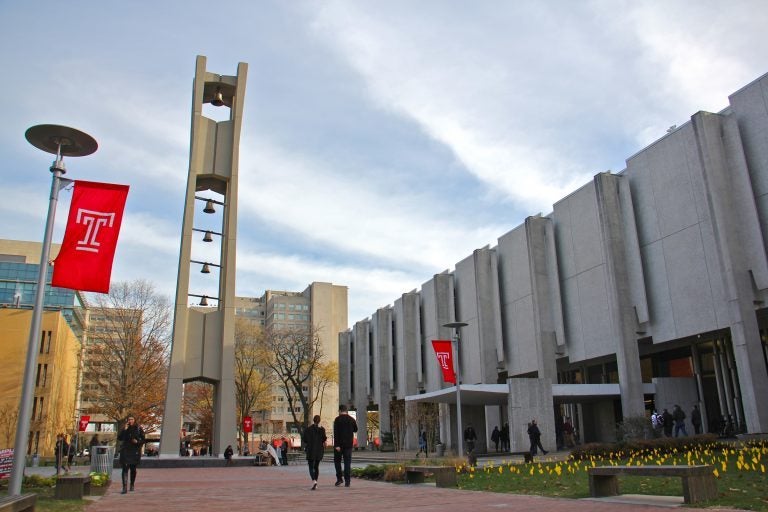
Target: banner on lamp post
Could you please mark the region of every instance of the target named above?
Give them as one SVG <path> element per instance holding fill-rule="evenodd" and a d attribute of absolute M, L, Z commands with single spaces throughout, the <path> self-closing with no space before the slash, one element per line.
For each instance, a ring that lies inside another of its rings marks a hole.
<path fill-rule="evenodd" d="M 432 340 L 432 344 L 437 358 L 438 363 L 442 371 L 444 381 L 446 382 L 456 384 L 456 379 L 454 369 L 452 349 L 452 342 L 449 340 Z"/>
<path fill-rule="evenodd" d="M 81 433 L 82 432 L 86 431 L 86 429 L 89 423 L 90 417 L 89 415 L 82 415 L 80 418 L 78 425 L 78 429 Z"/>
<path fill-rule="evenodd" d="M 75 182 L 65 234 L 60 251 L 55 260 L 51 286 L 76 290 L 108 293 L 114 256 L 129 186 L 83 181 Z"/>
<path fill-rule="evenodd" d="M 247 433 L 251 433 L 253 424 L 252 423 L 252 418 L 249 416 L 245 416 L 243 419 L 243 432 Z"/>

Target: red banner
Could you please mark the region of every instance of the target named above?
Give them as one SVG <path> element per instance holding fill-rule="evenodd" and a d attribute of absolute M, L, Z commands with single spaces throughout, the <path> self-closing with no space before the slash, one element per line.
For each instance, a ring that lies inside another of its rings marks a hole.
<path fill-rule="evenodd" d="M 65 234 L 61 249 L 54 263 L 52 286 L 92 292 L 108 293 L 114 255 L 129 187 L 124 185 L 79 181 L 75 181 L 74 190 Z"/>
<path fill-rule="evenodd" d="M 433 347 L 440 367 L 443 373 L 443 378 L 445 382 L 456 384 L 456 379 L 454 369 L 452 350 L 452 344 L 450 340 L 432 340 Z"/>
<path fill-rule="evenodd" d="M 78 429 L 80 432 L 84 432 L 86 429 L 89 423 L 90 417 L 89 415 L 82 415 L 79 420 Z"/>
<path fill-rule="evenodd" d="M 245 416 L 243 419 L 243 432 L 248 433 L 252 432 L 252 418 L 249 416 Z"/>

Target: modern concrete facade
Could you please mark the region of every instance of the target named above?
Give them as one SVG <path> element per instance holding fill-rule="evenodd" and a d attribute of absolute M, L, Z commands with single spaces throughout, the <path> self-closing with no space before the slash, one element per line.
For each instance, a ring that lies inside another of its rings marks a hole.
<path fill-rule="evenodd" d="M 543 446 L 555 448 L 556 426 L 566 416 L 572 419 L 582 442 L 614 439 L 616 422 L 680 404 L 689 416 L 694 403 L 703 411 L 705 431 L 768 432 L 768 259 L 765 252 L 768 233 L 768 74 L 730 96 L 730 106 L 719 113 L 696 112 L 691 120 L 631 157 L 620 173 L 597 173 L 593 180 L 554 204 L 551 214 L 533 216 L 498 239 L 497 246 L 478 249 L 450 270 L 436 275 L 417 290 L 406 293 L 339 336 L 341 401 L 356 408 L 390 410 L 393 401 L 441 403 L 440 440 L 456 450 L 455 388 L 444 385 L 431 345 L 432 339 L 451 339 L 453 333 L 442 325 L 457 320 L 469 323 L 461 330 L 462 421 L 475 427 L 480 447 L 488 447 L 491 429 L 508 422 L 512 451 L 528 450 L 527 423 L 536 417 L 543 434 Z M 415 430 L 426 426 L 407 421 L 408 429 L 400 434 L 407 449 L 416 448 Z"/>
<path fill-rule="evenodd" d="M 227 445 L 237 442 L 234 383 L 234 327 L 239 146 L 246 82 L 247 64 L 239 62 L 236 76 L 219 75 L 206 71 L 206 57 L 198 56 L 193 87 L 190 159 L 183 217 L 171 355 L 160 448 L 160 457 L 175 457 L 179 455 L 182 420 L 182 396 L 184 382 L 201 381 L 214 385 L 214 425 L 212 454 L 222 457 Z M 201 263 L 207 271 L 212 266 L 218 268 L 218 288 L 214 297 L 190 291 L 190 269 Z M 215 234 L 220 244 L 218 263 L 193 260 L 193 235 L 205 231 L 205 241 L 212 240 Z M 223 210 L 220 226 L 215 230 L 197 228 L 195 214 L 199 200 L 205 204 L 204 213 L 214 213 L 216 204 Z M 202 114 L 205 104 L 229 107 L 229 119 L 218 122 Z M 207 310 L 189 307 L 190 297 L 199 297 L 203 306 L 209 298 L 217 304 Z"/>

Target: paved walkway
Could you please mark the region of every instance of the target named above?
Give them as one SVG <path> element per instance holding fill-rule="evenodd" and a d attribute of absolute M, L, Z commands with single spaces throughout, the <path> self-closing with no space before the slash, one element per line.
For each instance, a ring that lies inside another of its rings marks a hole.
<path fill-rule="evenodd" d="M 375 511 L 397 512 L 402 511 L 452 511 L 545 510 L 549 512 L 647 512 L 660 511 L 669 512 L 669 501 L 660 500 L 657 506 L 647 505 L 654 501 L 646 499 L 644 504 L 617 504 L 616 502 L 560 499 L 438 488 L 434 484 L 402 485 L 353 479 L 349 488 L 334 486 L 335 478 L 332 463 L 322 463 L 320 481 L 317 491 L 310 491 L 310 482 L 306 466 L 298 465 L 283 467 L 253 467 L 162 469 L 139 469 L 136 490 L 125 495 L 120 494 L 119 473 L 115 472 L 115 479 L 107 493 L 88 507 L 88 512 L 200 511 L 211 512 L 238 512 L 244 510 L 297 510 L 326 511 L 353 510 L 362 512 Z"/>

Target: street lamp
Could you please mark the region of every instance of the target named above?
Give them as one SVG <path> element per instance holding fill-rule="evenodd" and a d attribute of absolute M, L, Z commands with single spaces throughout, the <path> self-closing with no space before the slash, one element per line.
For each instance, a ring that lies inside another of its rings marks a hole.
<path fill-rule="evenodd" d="M 63 186 L 61 176 L 66 173 L 63 157 L 68 156 L 74 157 L 90 155 L 97 150 L 98 144 L 91 136 L 73 128 L 57 125 L 36 125 L 26 131 L 25 136 L 29 143 L 39 149 L 56 155 L 56 159 L 51 166 L 52 180 L 49 204 L 41 253 L 33 313 L 28 342 L 25 370 L 21 396 L 14 449 L 13 465 L 9 483 L 9 496 L 20 495 L 25 463 L 26 448 L 31 417 L 31 404 L 34 394 L 34 383 L 37 354 L 36 348 L 40 335 L 46 280 L 55 213 L 60 188 L 68 183 L 66 179 Z"/>
<path fill-rule="evenodd" d="M 454 356 L 455 365 L 456 387 L 457 419 L 457 435 L 458 457 L 463 457 L 463 441 L 462 436 L 463 432 L 462 427 L 461 402 L 460 385 L 461 381 L 460 364 L 460 355 L 459 351 L 460 341 L 460 329 L 469 324 L 465 322 L 453 322 L 442 325 L 446 327 L 455 329 L 455 334 L 452 341 L 456 344 L 455 358 Z"/>

